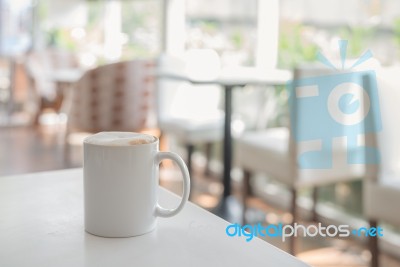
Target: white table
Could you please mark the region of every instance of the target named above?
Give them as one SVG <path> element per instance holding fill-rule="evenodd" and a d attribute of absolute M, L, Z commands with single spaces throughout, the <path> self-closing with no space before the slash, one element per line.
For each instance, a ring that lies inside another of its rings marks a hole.
<path fill-rule="evenodd" d="M 257 85 L 284 85 L 293 78 L 292 72 L 287 70 L 279 69 L 263 69 L 252 67 L 234 67 L 230 68 L 226 68 L 222 69 L 216 77 L 207 79 L 198 79 L 195 75 L 191 75 L 187 73 L 174 71 L 175 70 L 167 71 L 160 71 L 155 74 L 160 78 L 179 80 L 186 81 L 195 84 L 215 84 L 223 86 L 234 86 Z"/>
<path fill-rule="evenodd" d="M 72 84 L 78 81 L 84 73 L 84 70 L 77 68 L 64 68 L 60 69 L 57 69 L 53 70 L 47 74 L 49 80 L 53 81 L 59 84 Z"/>
<path fill-rule="evenodd" d="M 228 223 L 212 214 L 190 203 L 177 216 L 167 219 L 159 219 L 157 230 L 143 236 L 128 238 L 105 238 L 94 236 L 85 232 L 83 226 L 83 194 L 82 169 L 75 169 L 5 177 L 0 177 L 0 266 L 30 267 L 87 266 L 99 267 L 104 266 L 122 267 L 166 266 L 176 267 L 183 266 L 239 266 L 283 266 L 308 266 L 294 257 L 259 239 L 253 239 L 250 243 L 242 239 L 225 236 L 225 228 Z M 166 206 L 174 206 L 179 200 L 176 196 L 164 189 L 160 189 L 160 202 Z"/>
<path fill-rule="evenodd" d="M 222 203 L 231 195 L 231 177 L 230 175 L 232 163 L 232 137 L 231 133 L 232 107 L 232 90 L 236 87 L 243 87 L 247 85 L 256 85 L 269 86 L 284 85 L 291 80 L 293 76 L 291 71 L 276 69 L 261 69 L 253 67 L 236 67 L 232 68 L 223 68 L 217 77 L 209 79 L 199 79 L 186 73 L 170 71 L 163 71 L 156 73 L 156 76 L 163 79 L 168 79 L 188 82 L 196 85 L 207 84 L 214 84 L 219 85 L 224 89 L 225 95 L 225 113 L 224 128 L 223 161 L 224 170 L 223 175 L 224 193 Z M 225 203 L 220 204 L 224 210 Z"/>
<path fill-rule="evenodd" d="M 78 68 L 62 68 L 58 69 L 55 69 L 51 71 L 45 73 L 48 80 L 55 83 L 56 85 L 57 101 L 58 99 L 59 107 L 56 111 L 59 112 L 63 103 L 73 86 L 82 76 L 86 72 L 82 69 Z"/>

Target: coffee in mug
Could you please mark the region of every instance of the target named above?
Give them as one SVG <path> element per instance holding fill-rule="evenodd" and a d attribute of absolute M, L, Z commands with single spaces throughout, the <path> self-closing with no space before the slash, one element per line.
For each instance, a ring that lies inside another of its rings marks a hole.
<path fill-rule="evenodd" d="M 160 152 L 158 138 L 146 134 L 126 132 L 101 132 L 88 137 L 84 141 L 84 187 L 85 227 L 86 231 L 92 234 L 105 237 L 128 237 L 140 235 L 150 232 L 156 227 L 157 217 L 170 217 L 176 215 L 183 207 L 188 200 L 190 185 L 190 177 L 186 166 L 181 157 L 171 152 Z M 183 195 L 180 203 L 176 209 L 164 209 L 158 203 L 157 195 L 159 183 L 159 164 L 164 159 L 170 159 L 176 162 L 183 175 Z"/>

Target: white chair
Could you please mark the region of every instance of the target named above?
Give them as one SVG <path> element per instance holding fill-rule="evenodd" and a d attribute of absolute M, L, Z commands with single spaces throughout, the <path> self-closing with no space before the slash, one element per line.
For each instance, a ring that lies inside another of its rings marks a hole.
<path fill-rule="evenodd" d="M 312 142 L 296 143 L 290 129 L 282 127 L 244 133 L 237 141 L 238 165 L 244 170 L 243 193 L 243 204 L 244 208 L 243 215 L 243 219 L 245 222 L 246 204 L 246 200 L 250 192 L 250 179 L 253 173 L 262 173 L 266 174 L 271 178 L 276 179 L 290 188 L 292 195 L 291 207 L 290 210 L 293 216 L 293 223 L 297 218 L 296 204 L 297 190 L 303 187 L 310 187 L 314 189 L 313 196 L 314 203 L 313 208 L 313 220 L 317 219 L 315 210 L 317 198 L 317 193 L 316 188 L 319 186 L 346 181 L 357 179 L 361 179 L 364 170 L 362 165 L 348 165 L 346 159 L 349 153 L 354 153 L 346 148 L 344 140 L 340 139 L 333 141 L 332 146 L 332 151 L 326 152 L 322 151 L 318 152 L 318 158 L 321 159 L 332 157 L 333 167 L 329 169 L 313 169 L 299 168 L 300 163 L 298 158 L 303 152 L 320 150 L 318 142 Z M 295 80 L 306 77 L 310 77 L 331 74 L 331 71 L 312 66 L 296 69 L 294 74 Z M 290 123 L 293 131 L 295 125 L 304 125 L 301 114 L 302 114 L 304 106 L 297 103 L 296 97 L 294 101 L 288 106 L 294 116 L 290 118 Z M 289 249 L 292 254 L 294 253 L 294 241 L 290 239 Z"/>
<path fill-rule="evenodd" d="M 121 62 L 106 65 L 87 71 L 73 87 L 70 95 L 63 107 L 67 115 L 67 124 L 65 138 L 65 149 L 67 160 L 69 155 L 69 145 L 68 138 L 71 133 L 76 132 L 80 132 L 93 133 L 103 131 L 150 131 L 156 127 L 156 119 L 153 94 L 155 85 L 154 73 L 155 63 L 153 60 L 135 60 L 131 61 Z"/>
<path fill-rule="evenodd" d="M 158 116 L 158 125 L 163 135 L 172 135 L 185 145 L 187 152 L 187 160 L 189 172 L 192 173 L 192 156 L 195 144 L 207 144 L 206 155 L 207 159 L 206 172 L 208 172 L 208 164 L 210 153 L 212 143 L 222 140 L 223 136 L 223 122 L 224 114 L 219 107 L 221 95 L 221 90 L 218 86 L 210 85 L 193 85 L 186 82 L 169 80 L 171 79 L 158 79 L 157 98 Z M 166 55 L 161 56 L 158 63 L 158 72 L 175 72 L 181 74 L 185 74 L 197 80 L 206 79 L 211 79 L 218 74 L 220 66 L 219 58 L 215 51 L 207 49 L 202 49 L 198 50 L 190 50 L 182 57 Z"/>
<path fill-rule="evenodd" d="M 378 88 L 379 96 L 379 108 L 381 116 L 382 130 L 377 132 L 377 134 L 368 136 L 367 143 L 373 147 L 377 147 L 380 155 L 380 164 L 374 165 L 367 165 L 366 178 L 364 182 L 363 198 L 364 202 L 364 214 L 368 218 L 371 227 L 377 227 L 379 222 L 384 222 L 400 226 L 400 214 L 398 204 L 400 201 L 400 126 L 397 116 L 400 112 L 400 92 L 399 88 L 400 84 L 400 67 L 394 67 L 389 69 L 384 69 L 377 71 Z M 369 237 L 369 243 L 372 256 L 371 267 L 379 267 L 379 259 L 378 238 Z M 365 87 L 369 88 L 370 81 L 367 76 L 365 82 Z M 378 125 L 376 119 L 370 122 L 374 125 Z M 377 109 L 377 106 L 371 105 L 371 109 Z"/>

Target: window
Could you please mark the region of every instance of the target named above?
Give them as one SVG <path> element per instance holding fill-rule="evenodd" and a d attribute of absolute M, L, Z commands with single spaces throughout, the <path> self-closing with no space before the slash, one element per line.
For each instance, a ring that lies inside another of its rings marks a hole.
<path fill-rule="evenodd" d="M 187 34 L 186 43 L 186 48 L 210 48 L 216 50 L 221 56 L 222 65 L 241 65 L 254 66 L 255 62 L 256 39 L 257 33 L 257 0 L 229 0 L 217 1 L 207 0 L 203 1 L 193 0 L 186 0 L 186 30 Z"/>

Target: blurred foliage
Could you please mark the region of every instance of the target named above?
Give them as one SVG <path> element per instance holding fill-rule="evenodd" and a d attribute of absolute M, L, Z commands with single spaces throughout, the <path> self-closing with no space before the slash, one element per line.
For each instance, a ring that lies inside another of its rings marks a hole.
<path fill-rule="evenodd" d="M 137 28 L 141 28 L 146 26 L 146 20 L 149 15 L 152 15 L 152 10 L 150 9 L 146 10 L 139 10 L 142 12 L 137 12 L 137 11 L 134 5 L 135 4 L 130 1 L 123 1 L 122 3 L 121 1 L 122 8 L 121 6 L 122 18 L 123 18 L 122 23 L 122 31 L 127 33 L 129 34 L 135 30 Z M 148 4 L 152 4 L 150 1 Z M 158 14 L 153 14 L 156 15 Z"/>
<path fill-rule="evenodd" d="M 230 39 L 235 49 L 241 49 L 243 47 L 244 41 L 244 37 L 242 32 L 238 30 L 236 30 L 231 34 Z"/>
<path fill-rule="evenodd" d="M 300 24 L 293 25 L 289 25 L 285 27 L 282 27 L 280 37 L 279 47 L 278 62 L 278 66 L 282 68 L 293 68 L 297 65 L 302 62 L 309 62 L 316 61 L 316 57 L 318 50 L 318 46 L 311 41 L 306 39 L 304 32 L 308 28 Z"/>
<path fill-rule="evenodd" d="M 86 27 L 90 29 L 91 28 L 96 27 L 96 26 L 99 22 L 101 17 L 104 15 L 105 7 L 105 2 L 101 1 L 92 1 L 94 2 L 89 2 L 87 3 L 88 7 L 87 21 Z"/>
<path fill-rule="evenodd" d="M 278 52 L 278 68 L 293 69 L 301 63 L 308 62 L 313 62 L 317 60 L 317 52 L 319 51 L 319 47 L 307 36 L 309 36 L 308 32 L 313 29 L 301 24 L 296 24 L 291 23 L 289 24 L 281 24 Z M 287 95 L 286 86 L 277 86 L 275 91 L 278 110 L 276 112 L 276 117 L 267 123 L 271 126 L 289 126 L 289 120 Z"/>
<path fill-rule="evenodd" d="M 121 59 L 122 60 L 130 60 L 133 58 L 150 58 L 154 56 L 154 54 L 145 47 L 144 46 L 133 43 L 130 43 L 125 45 L 124 44 Z"/>
<path fill-rule="evenodd" d="M 161 5 L 159 1 L 155 0 L 147 1 L 121 1 L 121 17 L 122 21 L 121 30 L 128 37 L 126 41 L 122 46 L 122 59 L 140 58 L 153 56 L 158 53 L 160 47 L 160 43 L 157 39 L 159 34 L 160 23 Z M 47 19 L 49 11 L 47 3 L 39 3 L 38 8 L 38 12 L 39 26 L 44 34 L 44 40 L 46 45 L 72 51 L 86 50 L 93 54 L 98 59 L 98 63 L 107 63 L 101 51 L 104 40 L 104 22 L 105 12 L 107 12 L 106 1 L 86 1 L 87 9 L 87 20 L 84 29 L 86 34 L 84 39 L 78 40 L 74 39 L 71 35 L 71 28 L 61 27 L 57 27 L 53 25 L 48 25 Z"/>
<path fill-rule="evenodd" d="M 202 31 L 210 34 L 214 34 L 219 30 L 217 29 L 221 27 L 217 21 L 208 19 L 209 20 L 202 20 L 200 24 L 200 27 Z"/>
<path fill-rule="evenodd" d="M 56 47 L 61 49 L 70 51 L 74 51 L 77 49 L 77 45 L 75 41 L 71 38 L 70 31 L 65 29 L 61 29 L 57 28 L 58 29 L 53 29 L 48 31 L 47 34 L 47 45 L 51 47 Z"/>
<path fill-rule="evenodd" d="M 348 40 L 347 55 L 350 57 L 359 57 L 365 49 L 370 40 L 371 40 L 376 32 L 376 28 L 366 27 L 359 27 L 355 26 L 353 27 L 349 27 L 343 28 L 339 30 L 339 36 L 343 39 Z"/>
<path fill-rule="evenodd" d="M 396 44 L 400 49 L 400 17 L 399 17 L 395 19 L 393 23 L 394 39 Z"/>
<path fill-rule="evenodd" d="M 127 43 L 124 44 L 122 50 L 122 59 L 125 60 L 135 58 L 140 58 L 153 57 L 158 53 L 161 48 L 159 38 L 161 23 L 161 16 L 162 12 L 161 7 L 161 2 L 152 0 L 154 1 L 121 1 L 121 13 L 122 21 L 121 30 L 128 38 Z"/>

